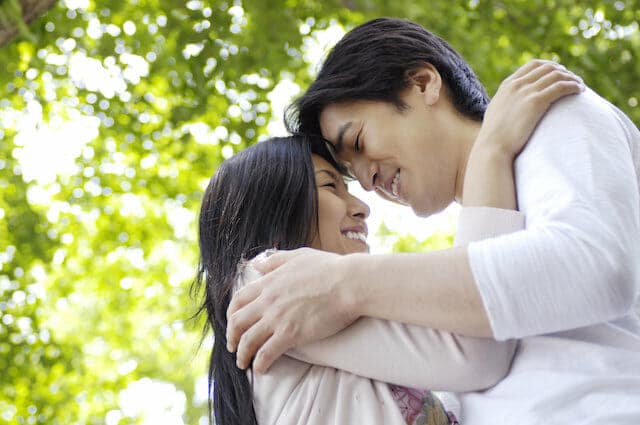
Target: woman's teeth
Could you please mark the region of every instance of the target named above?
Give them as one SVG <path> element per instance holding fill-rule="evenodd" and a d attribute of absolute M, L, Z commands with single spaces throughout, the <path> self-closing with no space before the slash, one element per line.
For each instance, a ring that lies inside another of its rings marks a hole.
<path fill-rule="evenodd" d="M 349 231 L 349 232 L 344 233 L 347 238 L 355 240 L 359 240 L 365 243 L 366 243 L 366 235 L 365 233 L 357 232 L 353 232 Z"/>

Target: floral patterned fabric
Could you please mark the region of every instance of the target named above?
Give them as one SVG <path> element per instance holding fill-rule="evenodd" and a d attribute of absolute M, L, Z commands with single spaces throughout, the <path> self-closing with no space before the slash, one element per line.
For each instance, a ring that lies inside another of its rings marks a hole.
<path fill-rule="evenodd" d="M 430 391 L 409 388 L 393 385 L 389 385 L 393 397 L 399 408 L 405 420 L 408 425 L 459 425 L 458 421 L 452 413 L 446 411 L 438 398 Z"/>

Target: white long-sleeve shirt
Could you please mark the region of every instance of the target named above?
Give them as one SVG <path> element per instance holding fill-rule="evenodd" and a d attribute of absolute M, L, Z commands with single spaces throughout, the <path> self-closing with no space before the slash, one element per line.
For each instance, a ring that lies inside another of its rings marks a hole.
<path fill-rule="evenodd" d="M 398 406 L 394 400 L 388 383 L 409 387 L 454 391 L 478 390 L 492 386 L 507 373 L 516 345 L 515 341 L 500 342 L 489 339 L 465 337 L 426 328 L 364 317 L 336 335 L 295 349 L 278 359 L 264 375 L 253 374 L 254 406 L 259 425 L 307 425 L 342 424 L 399 425 L 405 423 Z M 463 244 L 481 237 L 489 237 L 524 228 L 524 218 L 519 212 L 495 209 L 474 209 L 465 215 L 456 242 Z M 260 275 L 248 266 L 239 280 L 238 289 Z M 474 224 L 465 226 L 466 221 Z"/>
<path fill-rule="evenodd" d="M 471 243 L 468 248 L 470 266 L 487 311 L 494 334 L 498 339 L 521 338 L 511 371 L 505 379 L 488 391 L 460 394 L 464 425 L 484 425 L 501 423 L 534 424 L 640 424 L 640 319 L 638 315 L 640 284 L 640 135 L 634 124 L 617 109 L 588 89 L 582 94 L 566 98 L 554 105 L 542 120 L 514 165 L 519 209 L 526 215 L 526 229 L 496 238 Z"/>

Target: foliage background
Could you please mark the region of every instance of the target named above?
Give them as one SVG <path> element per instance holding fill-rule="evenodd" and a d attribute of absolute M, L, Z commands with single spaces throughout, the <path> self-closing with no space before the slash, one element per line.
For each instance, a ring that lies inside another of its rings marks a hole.
<path fill-rule="evenodd" d="M 195 308 L 187 293 L 197 265 L 196 219 L 200 198 L 210 175 L 223 159 L 276 130 L 280 112 L 289 95 L 310 82 L 318 55 L 328 37 L 379 15 L 414 19 L 451 42 L 473 66 L 492 94 L 503 78 L 533 56 L 559 60 L 639 123 L 640 1 L 507 0 L 503 1 L 325 0 L 204 1 L 150 0 L 113 1 L 64 0 L 29 26 L 34 40 L 19 37 L 0 49 L 0 358 L 0 424 L 185 424 L 205 423 L 206 408 L 202 393 L 208 339 L 197 352 L 201 324 L 187 320 Z M 449 245 L 451 236 L 441 232 L 426 240 L 381 228 L 378 236 L 384 245 L 396 250 L 432 249 Z"/>

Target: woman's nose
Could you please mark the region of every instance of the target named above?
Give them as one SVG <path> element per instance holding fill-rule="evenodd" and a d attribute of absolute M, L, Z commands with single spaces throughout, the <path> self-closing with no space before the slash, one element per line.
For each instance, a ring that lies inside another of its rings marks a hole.
<path fill-rule="evenodd" d="M 364 220 L 368 217 L 370 213 L 370 209 L 368 205 L 363 201 L 355 196 L 349 193 L 350 200 L 349 198 L 349 213 L 352 217 L 357 218 Z"/>

